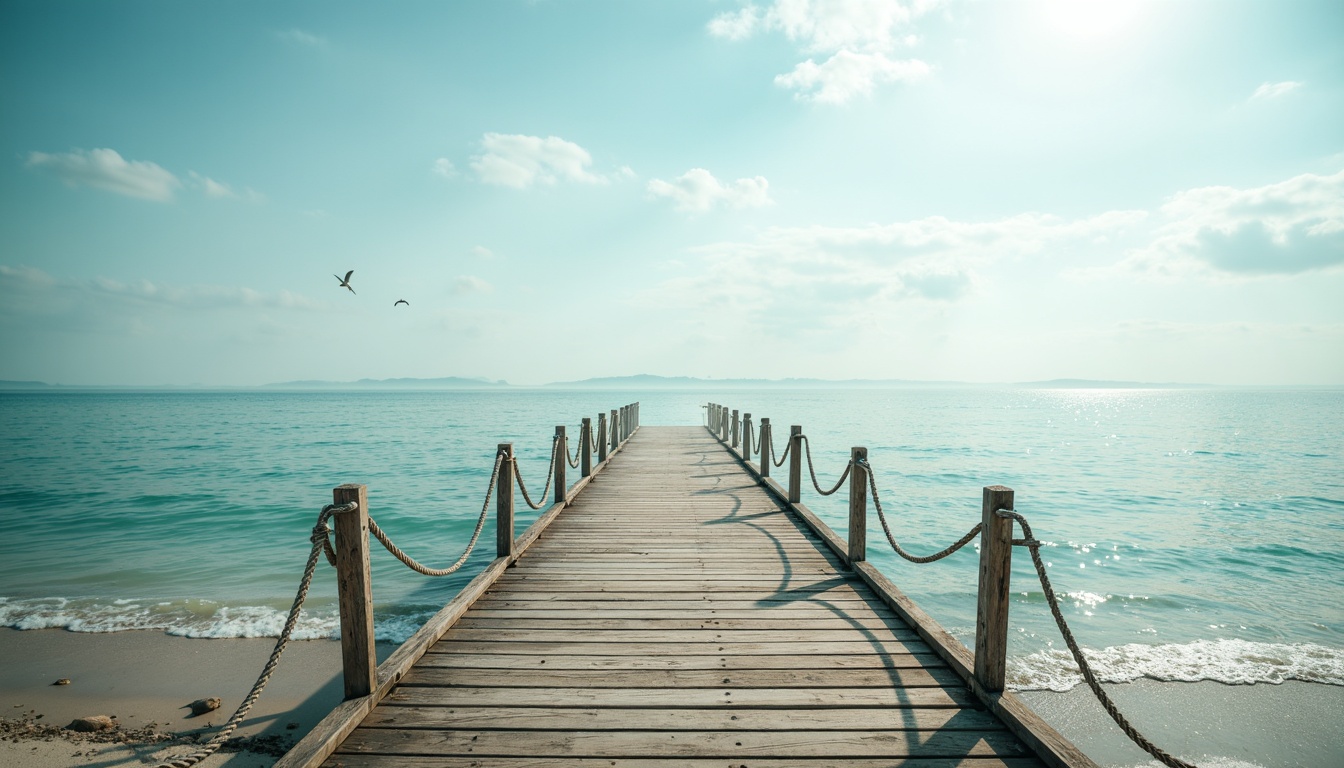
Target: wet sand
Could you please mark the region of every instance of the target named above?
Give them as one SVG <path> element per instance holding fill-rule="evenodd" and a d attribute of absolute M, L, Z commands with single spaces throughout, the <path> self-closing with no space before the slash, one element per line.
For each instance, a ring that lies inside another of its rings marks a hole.
<path fill-rule="evenodd" d="M 0 717 L 5 720 L 4 739 L 0 744 L 0 765 L 36 767 L 142 765 L 151 760 L 193 752 L 192 744 L 97 742 L 51 734 L 49 726 L 66 726 L 76 718 L 97 715 L 115 716 L 122 729 L 143 735 L 148 726 L 170 734 L 200 733 L 208 741 L 229 718 L 251 688 L 275 645 L 274 638 L 192 640 L 152 631 L 132 631 L 102 634 L 49 630 L 20 631 L 0 628 Z M 305 734 L 342 699 L 339 642 L 323 640 L 290 642 L 269 685 L 234 735 L 252 738 L 258 751 L 219 752 L 201 765 L 246 768 L 272 765 L 279 753 Z M 194 718 L 185 706 L 195 700 L 213 696 L 223 699 L 220 709 Z M 40 730 L 38 735 L 23 735 L 25 721 Z M 379 645 L 378 656 L 384 659 L 395 647 Z M 60 678 L 69 678 L 70 685 L 52 685 Z"/>

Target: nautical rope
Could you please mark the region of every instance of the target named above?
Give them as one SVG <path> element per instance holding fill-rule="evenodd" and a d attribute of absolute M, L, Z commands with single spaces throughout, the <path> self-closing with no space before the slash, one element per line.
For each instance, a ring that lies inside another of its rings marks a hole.
<path fill-rule="evenodd" d="M 770 438 L 771 446 L 771 460 L 775 467 L 782 467 L 788 456 L 792 446 L 792 440 L 789 440 L 786 444 L 786 448 L 783 455 L 779 456 L 779 460 L 775 461 L 773 457 L 776 455 L 773 443 L 773 426 L 772 426 Z"/>
<path fill-rule="evenodd" d="M 849 475 L 852 468 L 853 462 L 847 463 L 843 473 L 835 485 L 831 490 L 827 491 L 822 490 L 816 476 L 810 451 L 810 441 L 805 435 L 801 436 L 804 443 L 809 472 L 811 476 L 812 482 L 819 494 L 826 496 L 836 493 L 845 480 Z"/>
<path fill-rule="evenodd" d="M 1023 516 L 1011 510 L 1000 509 L 995 511 L 998 517 L 1015 519 L 1020 525 L 1025 536 L 1020 545 L 1028 549 L 1055 621 L 1083 677 L 1106 711 L 1129 738 L 1155 758 L 1170 768 L 1197 768 L 1192 764 L 1170 755 L 1153 744 L 1133 727 L 1121 713 L 1101 687 L 1075 639 L 1061 612 L 1058 601 L 1039 553 L 1041 542 L 1035 540 L 1029 525 Z"/>
<path fill-rule="evenodd" d="M 550 487 L 554 472 L 556 454 L 559 444 L 558 435 L 553 440 L 553 444 L 552 451 L 549 463 L 549 468 L 546 482 L 541 492 L 541 496 L 544 500 Z M 514 474 L 525 501 L 530 508 L 534 510 L 540 510 L 542 505 L 534 503 L 528 493 L 521 474 L 515 465 Z"/>
<path fill-rule="evenodd" d="M 966 545 L 980 533 L 983 527 L 983 523 L 978 523 L 966 534 L 959 540 L 942 551 L 929 556 L 917 556 L 909 554 L 895 541 L 885 516 L 879 498 L 873 470 L 871 466 L 866 460 L 862 462 L 868 474 L 869 484 L 875 507 L 884 532 L 889 542 L 897 554 L 908 561 L 920 564 L 934 562 L 947 557 Z"/>
<path fill-rule="evenodd" d="M 565 454 L 566 460 L 570 467 L 575 469 L 579 468 L 580 460 L 581 440 L 574 447 L 574 458 L 570 461 L 569 454 L 568 445 L 566 445 Z M 582 427 L 581 427 L 575 432 L 582 433 Z"/>
<path fill-rule="evenodd" d="M 435 577 L 451 574 L 458 570 L 467 560 L 477 542 L 486 521 L 489 505 L 504 456 L 503 452 L 498 452 L 481 512 L 473 534 L 461 557 L 449 567 L 440 569 L 430 568 L 421 564 L 406 554 L 390 540 L 370 516 L 369 521 L 370 531 L 390 553 L 408 567 L 424 575 Z"/>
<path fill-rule="evenodd" d="M 330 531 L 326 522 L 333 514 L 354 511 L 358 507 L 354 501 L 341 505 L 329 504 L 323 507 L 310 537 L 312 546 L 296 596 L 288 615 L 286 622 L 268 661 L 250 692 L 220 732 L 198 751 L 168 762 L 159 763 L 155 768 L 189 768 L 203 761 L 219 749 L 244 719 L 263 691 L 277 667 L 279 660 L 289 641 L 310 587 L 319 555 L 324 549 Z"/>

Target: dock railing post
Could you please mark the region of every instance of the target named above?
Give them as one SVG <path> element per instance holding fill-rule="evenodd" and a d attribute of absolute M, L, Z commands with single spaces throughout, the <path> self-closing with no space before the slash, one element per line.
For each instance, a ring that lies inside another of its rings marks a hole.
<path fill-rule="evenodd" d="M 567 489 L 566 478 L 566 470 L 569 464 L 568 459 L 566 429 L 565 425 L 556 425 L 555 432 L 556 448 L 555 453 L 554 476 L 554 502 L 559 503 L 565 501 Z"/>
<path fill-rule="evenodd" d="M 598 446 L 598 463 L 605 462 L 608 454 L 607 437 L 607 413 L 599 413 L 598 420 L 597 440 Z"/>
<path fill-rule="evenodd" d="M 982 523 L 974 667 L 974 675 L 985 690 L 992 692 L 1002 691 L 1005 685 L 1013 520 L 996 515 L 999 509 L 1012 510 L 1014 505 L 1014 490 L 1003 486 L 988 486 L 983 489 L 982 502 Z"/>
<path fill-rule="evenodd" d="M 715 430 L 716 426 L 716 413 L 717 405 L 711 402 L 707 406 L 707 427 L 711 432 Z"/>
<path fill-rule="evenodd" d="M 742 441 L 742 455 L 745 460 L 749 460 L 751 456 L 752 450 L 751 438 L 752 434 L 752 422 L 750 413 L 743 413 Z"/>
<path fill-rule="evenodd" d="M 866 505 L 868 485 L 868 474 L 866 465 L 867 447 L 851 447 L 851 458 L 849 498 L 849 521 L 847 558 L 850 565 L 866 560 Z"/>
<path fill-rule="evenodd" d="M 741 424 L 738 409 L 734 409 L 732 412 L 731 439 L 731 447 L 736 448 L 739 446 L 739 437 Z"/>
<path fill-rule="evenodd" d="M 789 447 L 790 455 L 788 498 L 790 503 L 799 503 L 801 499 L 802 439 L 802 425 L 792 425 L 790 429 Z"/>
<path fill-rule="evenodd" d="M 730 427 L 729 420 L 729 410 L 725 406 L 722 411 L 721 427 L 720 432 L 720 441 L 726 444 L 729 440 Z"/>
<path fill-rule="evenodd" d="M 590 476 L 592 472 L 592 466 L 591 455 L 592 449 L 591 418 L 586 417 L 581 420 L 580 450 L 581 456 L 581 477 L 586 478 Z"/>
<path fill-rule="evenodd" d="M 772 460 L 770 454 L 771 437 L 770 433 L 771 427 L 769 417 L 762 417 L 760 421 L 760 428 L 758 439 L 758 449 L 760 457 L 760 474 L 762 478 L 768 478 L 770 473 L 771 464 Z"/>
<path fill-rule="evenodd" d="M 609 424 L 610 436 L 610 451 L 614 453 L 619 445 L 619 432 L 620 426 L 618 410 L 612 409 L 610 412 Z"/>
<path fill-rule="evenodd" d="M 515 462 L 512 443 L 499 443 L 497 451 L 503 455 L 496 483 L 497 513 L 496 517 L 497 539 L 497 557 L 513 557 L 515 550 L 514 523 L 514 508 Z"/>
<path fill-rule="evenodd" d="M 340 505 L 355 501 L 357 509 L 351 512 L 334 514 L 336 564 L 345 698 L 349 700 L 369 695 L 376 684 L 376 669 L 369 551 L 368 544 L 369 521 L 366 486 L 361 484 L 344 484 L 333 489 L 333 503 Z"/>

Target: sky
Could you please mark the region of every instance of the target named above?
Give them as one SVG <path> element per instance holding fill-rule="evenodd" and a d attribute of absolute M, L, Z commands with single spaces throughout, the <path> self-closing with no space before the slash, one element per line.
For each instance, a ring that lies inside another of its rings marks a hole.
<path fill-rule="evenodd" d="M 1247 385 L 1344 385 L 1344 3 L 1299 1 L 733 0 L 387 2 L 0 0 L 0 378 L 78 385 L 254 385 L 295 380 L 465 376 L 529 384 L 637 374 L 702 377 L 1026 381 L 1067 378 Z"/>

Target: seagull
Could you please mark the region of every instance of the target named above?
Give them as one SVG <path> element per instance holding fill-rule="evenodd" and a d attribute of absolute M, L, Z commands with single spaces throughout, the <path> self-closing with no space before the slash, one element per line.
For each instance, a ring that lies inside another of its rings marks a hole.
<path fill-rule="evenodd" d="M 400 299 L 395 302 L 394 303 L 394 307 L 400 304 L 406 304 L 408 307 L 410 303 L 403 299 Z"/>
<path fill-rule="evenodd" d="M 340 280 L 340 286 L 345 287 L 350 290 L 353 295 L 355 293 L 349 282 L 350 278 L 353 273 L 353 270 L 349 270 L 346 274 L 344 280 L 338 275 L 334 275 L 339 282 Z"/>

